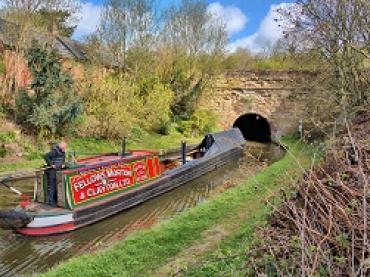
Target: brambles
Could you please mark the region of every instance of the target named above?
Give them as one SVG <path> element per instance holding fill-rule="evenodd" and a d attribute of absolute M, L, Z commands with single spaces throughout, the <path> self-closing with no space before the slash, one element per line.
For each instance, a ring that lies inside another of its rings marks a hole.
<path fill-rule="evenodd" d="M 269 226 L 261 231 L 257 236 L 265 239 L 257 244 L 246 254 L 247 260 L 247 267 L 251 275 L 262 273 L 282 276 L 295 275 L 311 276 L 315 275 L 344 276 L 366 276 L 369 272 L 369 245 L 370 229 L 369 206 L 370 147 L 369 143 L 370 125 L 370 112 L 358 116 L 347 132 L 342 134 L 345 138 L 338 141 L 332 146 L 328 150 L 322 166 L 306 172 L 304 180 L 298 185 L 296 194 L 292 197 L 283 194 L 283 205 L 272 214 L 269 221 Z"/>

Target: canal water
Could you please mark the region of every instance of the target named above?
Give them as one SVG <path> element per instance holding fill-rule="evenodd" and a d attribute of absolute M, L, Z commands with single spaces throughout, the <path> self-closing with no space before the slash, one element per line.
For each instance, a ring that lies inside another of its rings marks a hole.
<path fill-rule="evenodd" d="M 219 169 L 183 186 L 140 205 L 97 223 L 75 231 L 61 235 L 45 237 L 25 237 L 8 231 L 0 230 L 0 276 L 13 276 L 23 274 L 30 274 L 44 271 L 56 264 L 71 257 L 104 248 L 138 230 L 147 228 L 158 222 L 168 219 L 184 211 L 201 203 L 206 199 L 220 193 L 233 186 L 237 185 L 240 181 L 252 176 L 265 167 L 283 156 L 284 152 L 281 147 L 271 144 L 248 143 L 245 153 L 245 157 L 224 167 Z M 4 188 L 0 187 L 0 209 L 7 209 L 17 205 L 18 198 Z M 14 182 L 14 186 L 20 189 L 23 193 L 33 194 L 33 179 Z"/>

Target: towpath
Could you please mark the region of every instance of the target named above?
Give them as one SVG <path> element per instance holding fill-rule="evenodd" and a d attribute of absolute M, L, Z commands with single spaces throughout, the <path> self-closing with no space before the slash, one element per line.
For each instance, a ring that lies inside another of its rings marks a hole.
<path fill-rule="evenodd" d="M 293 141 L 287 141 L 291 151 L 284 158 L 270 166 L 252 178 L 243 182 L 239 186 L 232 188 L 171 220 L 162 223 L 148 230 L 140 231 L 130 236 L 125 240 L 104 251 L 75 258 L 61 264 L 44 275 L 45 276 L 154 276 L 191 275 L 195 276 L 212 274 L 225 270 L 230 274 L 235 267 L 241 267 L 243 263 L 241 258 L 250 243 L 253 232 L 257 226 L 263 225 L 271 211 L 270 205 L 266 204 L 266 199 L 275 204 L 279 204 L 279 197 L 275 197 L 280 189 L 289 189 L 303 173 L 303 169 L 311 166 L 314 153 L 313 149 Z M 230 256 L 235 258 L 231 263 L 227 262 L 217 263 L 213 266 L 214 261 L 228 261 Z M 227 268 L 220 269 L 219 266 Z"/>

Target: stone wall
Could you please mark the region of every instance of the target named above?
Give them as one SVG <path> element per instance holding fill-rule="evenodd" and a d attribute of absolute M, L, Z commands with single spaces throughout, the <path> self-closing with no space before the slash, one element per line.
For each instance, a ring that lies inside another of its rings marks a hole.
<path fill-rule="evenodd" d="M 306 99 L 305 94 L 299 92 L 299 83 L 311 77 L 315 74 L 309 72 L 281 71 L 240 71 L 229 73 L 218 78 L 213 87 L 213 96 L 210 102 L 211 107 L 218 115 L 218 122 L 221 128 L 225 129 L 230 128 L 238 117 L 247 113 L 257 113 L 264 117 L 269 121 L 272 128 L 272 133 L 275 138 L 292 132 L 296 130 L 300 118 L 304 117 Z"/>

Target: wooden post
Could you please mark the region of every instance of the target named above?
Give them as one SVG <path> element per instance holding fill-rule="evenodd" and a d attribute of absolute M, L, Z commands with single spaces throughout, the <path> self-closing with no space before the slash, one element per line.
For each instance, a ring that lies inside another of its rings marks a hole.
<path fill-rule="evenodd" d="M 59 169 L 56 173 L 56 180 L 57 198 L 57 205 L 58 207 L 67 208 L 66 201 L 66 185 L 64 181 L 63 174 L 64 173 L 60 170 Z"/>
<path fill-rule="evenodd" d="M 47 190 L 47 186 L 44 186 L 44 181 L 45 183 L 44 176 L 45 172 L 42 170 L 37 170 L 36 173 L 36 181 L 37 185 L 36 192 L 36 201 L 41 203 L 45 203 L 47 202 L 47 198 L 44 197 L 48 194 L 46 194 L 44 189 L 45 187 Z"/>

